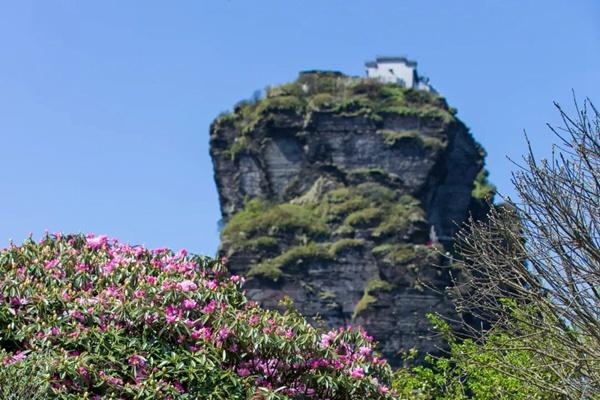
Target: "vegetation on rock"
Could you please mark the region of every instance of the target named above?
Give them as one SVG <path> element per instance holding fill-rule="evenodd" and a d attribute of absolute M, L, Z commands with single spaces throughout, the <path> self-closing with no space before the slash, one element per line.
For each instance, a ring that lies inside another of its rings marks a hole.
<path fill-rule="evenodd" d="M 232 123 L 239 132 L 246 133 L 253 131 L 261 120 L 267 120 L 272 113 L 291 113 L 299 115 L 314 112 L 323 112 L 334 113 L 345 116 L 363 115 L 377 121 L 392 115 L 430 119 L 438 121 L 441 127 L 455 121 L 453 113 L 444 98 L 434 93 L 405 88 L 392 84 L 382 84 L 366 78 L 351 77 L 325 72 L 314 71 L 301 74 L 299 78 L 294 82 L 267 89 L 266 98 L 255 101 L 246 101 L 238 103 L 233 113 L 224 113 L 217 120 L 215 124 Z M 425 143 L 429 147 L 433 142 Z"/>

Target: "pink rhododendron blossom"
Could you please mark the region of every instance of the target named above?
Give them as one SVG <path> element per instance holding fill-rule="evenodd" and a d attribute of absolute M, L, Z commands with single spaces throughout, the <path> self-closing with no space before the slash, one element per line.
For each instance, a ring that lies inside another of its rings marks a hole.
<path fill-rule="evenodd" d="M 392 379 L 391 368 L 373 350 L 370 336 L 361 328 L 346 327 L 325 332 L 301 318 L 261 309 L 257 303 L 246 298 L 239 286 L 245 282 L 241 276 L 229 276 L 227 270 L 215 260 L 189 256 L 184 250 L 174 254 L 166 249 L 150 251 L 141 246 L 132 246 L 99 236 L 70 235 L 62 238 L 46 237 L 42 244 L 28 241 L 21 247 L 13 246 L 0 251 L 0 287 L 4 288 L 4 295 L 0 294 L 0 315 L 14 316 L 15 327 L 2 333 L 16 347 L 12 352 L 0 348 L 2 364 L 14 363 L 42 350 L 56 352 L 51 356 L 61 361 L 53 364 L 49 383 L 57 397 L 98 399 L 104 395 L 116 398 L 129 398 L 134 393 L 156 393 L 158 397 L 176 399 L 180 394 L 207 384 L 205 379 L 189 372 L 188 365 L 171 367 L 173 360 L 189 360 L 190 354 L 214 362 L 214 374 L 225 374 L 241 392 L 232 394 L 233 398 L 243 398 L 249 388 L 253 393 L 259 387 L 294 399 L 340 400 L 356 389 L 361 393 L 352 399 L 392 400 L 395 396 L 386 384 Z M 322 383 L 321 376 L 326 376 L 331 387 Z"/>
<path fill-rule="evenodd" d="M 361 346 L 359 349 L 359 354 L 362 356 L 366 357 L 370 355 L 372 351 L 372 349 L 368 347 L 365 346 Z"/>
<path fill-rule="evenodd" d="M 328 333 L 324 334 L 321 335 L 320 345 L 324 348 L 329 346 L 332 341 L 337 337 L 337 333 L 334 331 L 329 331 Z"/>
<path fill-rule="evenodd" d="M 183 302 L 183 307 L 186 309 L 192 309 L 196 307 L 197 303 L 195 300 L 187 299 L 186 298 Z"/>
<path fill-rule="evenodd" d="M 206 314 L 209 314 L 215 311 L 216 306 L 216 302 L 213 300 L 212 299 L 209 303 L 202 308 L 202 312 Z"/>
<path fill-rule="evenodd" d="M 102 247 L 108 243 L 108 237 L 105 235 L 98 235 L 100 236 L 92 237 L 88 237 L 86 240 L 87 246 L 92 249 L 97 249 Z"/>
<path fill-rule="evenodd" d="M 177 289 L 185 292 L 198 290 L 196 289 L 198 288 L 197 284 L 190 280 L 185 280 L 176 284 Z"/>
<path fill-rule="evenodd" d="M 351 370 L 351 377 L 359 379 L 359 378 L 363 378 L 365 376 L 364 371 L 364 369 L 360 367 L 358 367 Z"/>
<path fill-rule="evenodd" d="M 218 283 L 214 280 L 210 280 L 205 283 L 205 287 L 212 290 L 216 289 L 218 287 Z"/>
<path fill-rule="evenodd" d="M 176 257 L 180 258 L 184 258 L 186 257 L 188 253 L 186 249 L 181 249 L 176 255 Z"/>
<path fill-rule="evenodd" d="M 138 366 L 142 367 L 145 366 L 146 362 L 146 359 L 139 355 L 135 354 L 131 356 L 130 357 L 128 361 L 129 365 L 134 366 Z"/>
<path fill-rule="evenodd" d="M 76 271 L 79 272 L 86 272 L 89 268 L 86 264 L 82 263 L 78 263 L 76 266 Z"/>
<path fill-rule="evenodd" d="M 80 367 L 77 369 L 79 374 L 85 379 L 89 379 L 89 374 L 88 370 L 84 367 Z"/>

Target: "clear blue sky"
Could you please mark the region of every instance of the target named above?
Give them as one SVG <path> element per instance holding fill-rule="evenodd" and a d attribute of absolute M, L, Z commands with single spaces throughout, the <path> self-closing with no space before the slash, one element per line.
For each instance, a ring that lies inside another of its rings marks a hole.
<path fill-rule="evenodd" d="M 167 2 L 152 1 L 0 1 L 0 247 L 11 237 L 19 243 L 30 231 L 38 236 L 46 229 L 51 231 L 104 233 L 129 242 L 186 249 L 212 255 L 218 244 L 219 207 L 208 150 L 208 127 L 215 115 L 267 85 L 293 80 L 302 69 L 334 69 L 356 75 L 363 74 L 363 62 L 379 54 L 402 54 L 418 61 L 420 70 L 459 112 L 460 116 L 487 150 L 491 176 L 502 192 L 511 193 L 509 161 L 504 156 L 518 157 L 524 152 L 522 130 L 526 129 L 540 149 L 547 150 L 551 139 L 543 124 L 558 121 L 551 101 L 569 102 L 571 89 L 600 103 L 600 3 L 596 0 L 501 0 L 493 1 L 355 0 L 212 0 Z"/>

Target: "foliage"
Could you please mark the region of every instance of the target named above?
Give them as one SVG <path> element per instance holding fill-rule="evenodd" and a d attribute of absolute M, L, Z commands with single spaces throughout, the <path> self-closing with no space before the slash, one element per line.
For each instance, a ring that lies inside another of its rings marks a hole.
<path fill-rule="evenodd" d="M 414 224 L 423 223 L 426 221 L 424 212 L 420 205 L 419 201 L 408 195 L 404 195 L 397 202 L 388 208 L 387 216 L 374 230 L 372 234 L 375 237 L 387 237 L 393 235 L 402 235 L 410 229 Z"/>
<path fill-rule="evenodd" d="M 339 240 L 335 242 L 329 247 L 329 251 L 332 256 L 337 256 L 348 250 L 353 249 L 358 249 L 364 247 L 366 241 L 363 239 L 344 238 Z"/>
<path fill-rule="evenodd" d="M 7 400 L 24 400 L 22 399 L 36 400 L 49 399 L 50 387 L 48 382 L 46 358 L 35 353 L 21 352 L 14 354 L 9 354 L 0 347 L 0 386 L 0 399 Z"/>
<path fill-rule="evenodd" d="M 342 115 L 364 115 L 375 120 L 380 120 L 383 115 L 394 115 L 427 119 L 438 121 L 441 128 L 455 120 L 452 111 L 448 106 L 444 98 L 434 93 L 404 88 L 394 84 L 385 84 L 366 78 L 348 77 L 336 72 L 328 71 L 314 71 L 301 74 L 296 81 L 267 89 L 266 98 L 238 103 L 233 113 L 220 115 L 218 123 L 233 123 L 237 130 L 245 134 L 254 130 L 261 121 L 267 121 L 269 114 L 283 112 L 293 112 L 297 114 L 308 114 L 315 111 L 336 113 Z M 431 143 L 426 144 L 432 148 L 440 143 Z"/>
<path fill-rule="evenodd" d="M 344 219 L 344 224 L 352 227 L 359 228 L 363 228 L 371 226 L 375 224 L 381 220 L 382 216 L 381 209 L 374 207 L 368 207 L 355 211 L 347 216 L 345 220 Z"/>
<path fill-rule="evenodd" d="M 233 143 L 227 150 L 228 153 L 231 160 L 234 160 L 238 154 L 245 150 L 247 150 L 249 144 L 248 142 L 248 138 L 245 136 L 240 136 L 235 138 Z"/>
<path fill-rule="evenodd" d="M 492 200 L 496 192 L 496 187 L 488 182 L 489 172 L 485 169 L 481 169 L 476 176 L 474 182 L 474 186 L 471 194 L 473 198 L 480 200 Z"/>
<path fill-rule="evenodd" d="M 438 151 L 445 148 L 446 144 L 439 138 L 432 136 L 426 136 L 417 130 L 412 130 L 396 131 L 383 129 L 383 130 L 378 131 L 384 138 L 384 142 L 390 146 L 394 146 L 404 142 L 412 142 L 417 144 L 421 148 L 429 150 Z"/>
<path fill-rule="evenodd" d="M 327 226 L 314 214 L 310 208 L 295 204 L 272 204 L 266 201 L 259 199 L 254 199 L 247 202 L 245 208 L 234 215 L 224 228 L 222 234 L 224 239 L 234 242 L 242 242 L 255 236 L 275 235 L 281 231 L 286 232 L 292 232 L 298 235 L 305 234 L 312 238 L 316 238 L 327 233 Z"/>
<path fill-rule="evenodd" d="M 44 390 L 44 382 L 48 382 L 47 397 L 68 399 L 98 398 L 147 399 L 163 398 L 198 399 L 293 399 L 392 399 L 386 384 L 392 375 L 390 369 L 372 350 L 371 338 L 362 331 L 349 328 L 324 332 L 311 326 L 290 307 L 284 314 L 263 310 L 247 300 L 240 290 L 242 278 L 228 275 L 222 263 L 202 257 L 189 255 L 183 250 L 175 254 L 167 249 L 148 250 L 141 246 L 131 246 L 103 236 L 57 235 L 44 237 L 39 243 L 29 238 L 23 244 L 0 251 L 0 350 L 3 366 L 0 372 L 0 390 L 26 390 L 29 398 L 36 398 L 27 382 L 14 382 L 15 371 L 25 374 L 37 390 Z"/>
<path fill-rule="evenodd" d="M 421 400 L 464 400 L 468 399 L 487 400 L 553 400 L 562 398 L 550 390 L 532 385 L 521 377 L 506 375 L 497 368 L 501 362 L 497 348 L 505 348 L 502 358 L 508 359 L 516 365 L 527 366 L 536 365 L 542 367 L 532 352 L 513 346 L 507 346 L 510 342 L 505 334 L 492 334 L 484 344 L 468 340 L 457 342 L 449 332 L 449 327 L 437 317 L 429 316 L 438 331 L 442 333 L 450 342 L 449 354 L 445 357 L 437 357 L 427 356 L 425 365 L 400 368 L 395 373 L 393 385 L 402 399 Z M 417 353 L 411 351 L 406 358 L 409 363 Z"/>
<path fill-rule="evenodd" d="M 537 159 L 531 147 L 512 179 L 520 200 L 512 202 L 509 198 L 507 206 L 493 208 L 484 221 L 472 221 L 458 234 L 457 251 L 460 256 L 456 265 L 464 272 L 455 292 L 460 308 L 473 314 L 494 327 L 493 331 L 508 339 L 497 348 L 497 368 L 506 375 L 516 376 L 538 387 L 554 391 L 556 395 L 571 399 L 599 398 L 600 394 L 600 153 L 600 114 L 593 106 L 585 104 L 582 110 L 575 103 L 577 112 L 572 118 L 556 105 L 564 126 L 552 129 L 558 141 L 550 159 Z M 527 348 L 538 363 L 518 364 L 506 354 L 506 350 L 515 347 Z M 489 331 L 471 329 L 472 336 L 481 341 L 489 337 Z M 479 179 L 485 181 L 485 173 Z"/>

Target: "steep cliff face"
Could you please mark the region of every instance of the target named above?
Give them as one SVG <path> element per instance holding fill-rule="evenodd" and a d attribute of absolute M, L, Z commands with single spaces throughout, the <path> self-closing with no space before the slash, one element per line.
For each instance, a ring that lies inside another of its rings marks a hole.
<path fill-rule="evenodd" d="M 283 296 L 289 296 L 304 315 L 311 317 L 318 315 L 328 326 L 363 325 L 381 344 L 382 353 L 395 363 L 400 352 L 415 347 L 423 352 L 435 351 L 435 344 L 425 315 L 431 311 L 452 316 L 453 308 L 443 290 L 452 282 L 442 254 L 450 249 L 451 238 L 470 212 L 482 212 L 482 198 L 492 192 L 483 169 L 483 151 L 441 96 L 331 72 L 302 73 L 297 81 L 270 89 L 265 99 L 238 104 L 233 112 L 219 116 L 211 126 L 211 152 L 224 222 L 220 252 L 229 259 L 230 270 L 249 277 L 246 286 L 249 296 L 267 307 L 276 307 Z"/>

